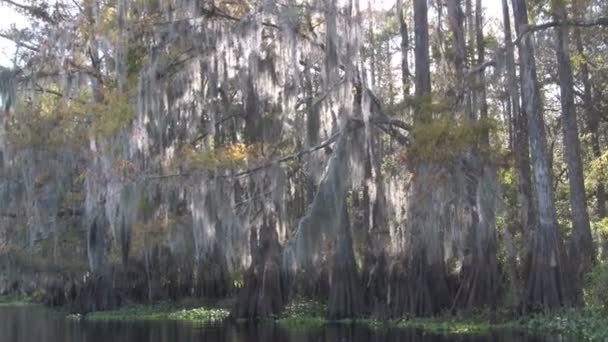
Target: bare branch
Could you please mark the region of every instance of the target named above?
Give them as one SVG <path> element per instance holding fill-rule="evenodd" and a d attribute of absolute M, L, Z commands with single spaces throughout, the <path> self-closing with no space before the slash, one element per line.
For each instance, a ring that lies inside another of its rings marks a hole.
<path fill-rule="evenodd" d="M 547 29 L 559 26 L 588 27 L 599 26 L 608 26 L 608 17 L 600 17 L 587 21 L 581 21 L 572 19 L 559 21 L 553 21 L 541 24 L 535 25 L 529 25 L 525 27 L 523 31 L 517 38 L 514 42 L 514 45 L 518 45 L 527 35 L 533 33 Z"/>
<path fill-rule="evenodd" d="M 465 78 L 473 77 L 476 73 L 485 71 L 485 69 L 491 66 L 495 68 L 497 64 L 496 62 L 496 58 L 493 58 L 483 63 L 468 70 L 467 74 Z"/>
<path fill-rule="evenodd" d="M 254 173 L 273 166 L 284 163 L 291 160 L 297 159 L 317 151 L 328 147 L 334 143 L 343 134 L 352 132 L 363 127 L 357 120 L 353 120 L 357 125 L 348 129 L 343 130 L 336 133 L 326 140 L 317 145 L 311 147 L 283 157 L 268 162 L 256 167 L 242 171 L 230 176 L 224 176 L 221 178 L 237 178 Z M 148 180 L 154 180 L 171 178 L 186 177 L 196 175 L 196 173 L 189 173 L 179 173 L 173 174 L 149 176 L 145 178 Z"/>
<path fill-rule="evenodd" d="M 315 146 L 300 151 L 278 159 L 269 162 L 254 168 L 243 171 L 236 174 L 232 177 L 236 178 L 268 168 L 274 165 L 280 164 L 291 160 L 300 158 L 303 156 L 325 148 L 329 146 L 334 143 L 343 132 L 339 131 L 323 142 Z"/>
<path fill-rule="evenodd" d="M 392 119 L 387 117 L 388 118 L 371 119 L 370 122 L 377 125 L 385 125 L 394 126 L 402 129 L 407 131 L 411 131 L 412 129 L 411 125 L 408 124 L 401 120 L 396 119 Z"/>
<path fill-rule="evenodd" d="M 56 24 L 56 20 L 52 18 L 48 12 L 42 7 L 30 6 L 24 4 L 18 3 L 12 0 L 0 0 L 2 2 L 15 7 L 26 12 L 35 17 L 42 20 L 52 24 Z"/>
<path fill-rule="evenodd" d="M 553 21 L 536 25 L 528 25 L 523 31 L 513 42 L 514 45 L 517 45 L 529 34 L 541 31 L 550 28 L 561 26 L 587 27 L 600 26 L 608 26 L 608 17 L 601 17 L 588 21 L 567 20 L 563 21 Z M 476 73 L 483 71 L 488 67 L 497 65 L 497 58 L 495 57 L 489 60 L 488 60 L 483 63 L 468 70 L 467 77 L 471 77 Z M 504 53 L 504 49 L 500 49 L 497 53 Z"/>
<path fill-rule="evenodd" d="M 25 43 L 19 39 L 10 35 L 0 32 L 0 37 L 11 41 L 17 45 L 18 46 L 23 47 L 32 51 L 39 52 L 39 51 L 38 47 L 33 46 L 29 44 Z"/>

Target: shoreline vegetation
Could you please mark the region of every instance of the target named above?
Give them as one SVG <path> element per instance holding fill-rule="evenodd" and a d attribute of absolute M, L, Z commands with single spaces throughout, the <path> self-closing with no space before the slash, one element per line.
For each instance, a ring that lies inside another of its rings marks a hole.
<path fill-rule="evenodd" d="M 324 312 L 317 309 L 326 305 L 308 300 L 299 300 L 290 303 L 284 313 L 274 318 L 263 319 L 258 324 L 276 324 L 280 327 L 289 330 L 319 329 L 328 324 L 358 324 L 365 325 L 374 330 L 401 329 L 413 329 L 440 335 L 487 335 L 495 331 L 512 331 L 530 334 L 547 335 L 561 335 L 575 337 L 587 341 L 602 341 L 608 338 L 608 317 L 599 310 L 588 308 L 567 308 L 556 312 L 544 314 L 538 313 L 518 317 L 513 315 L 484 312 L 466 316 L 448 315 L 426 318 L 408 318 L 384 320 L 370 318 L 365 316 L 358 319 L 327 320 Z M 180 308 L 176 306 L 157 304 L 132 306 L 110 311 L 100 311 L 87 314 L 84 319 L 95 320 L 172 320 L 211 324 L 221 322 L 229 317 L 229 310 L 224 307 L 209 306 Z M 237 324 L 245 321 L 236 319 Z"/>
<path fill-rule="evenodd" d="M 569 308 L 546 314 L 540 313 L 518 316 L 500 310 L 480 312 L 464 316 L 448 314 L 429 318 L 408 318 L 384 320 L 374 319 L 364 316 L 358 319 L 328 320 L 325 316 L 326 304 L 317 301 L 305 299 L 298 299 L 289 303 L 283 313 L 279 316 L 258 321 L 258 324 L 276 324 L 282 328 L 295 331 L 310 329 L 318 329 L 328 324 L 360 324 L 374 330 L 403 329 L 413 329 L 440 335 L 487 335 L 496 331 L 510 331 L 536 335 L 560 335 L 578 338 L 585 341 L 602 341 L 608 338 L 608 317 L 599 309 L 587 307 Z M 230 310 L 231 300 L 205 304 L 187 301 L 130 305 L 114 310 L 96 311 L 85 314 L 66 314 L 66 319 L 98 321 L 160 321 L 164 320 L 179 321 L 201 324 L 217 324 L 231 319 Z M 0 296 L 0 306 L 33 305 L 39 304 L 34 298 L 25 296 Z M 236 319 L 237 324 L 246 322 Z"/>
<path fill-rule="evenodd" d="M 0 307 L 5 306 L 10 306 L 31 305 L 36 304 L 36 302 L 33 298 L 33 297 L 28 296 L 16 295 L 8 295 L 4 296 L 0 295 Z"/>

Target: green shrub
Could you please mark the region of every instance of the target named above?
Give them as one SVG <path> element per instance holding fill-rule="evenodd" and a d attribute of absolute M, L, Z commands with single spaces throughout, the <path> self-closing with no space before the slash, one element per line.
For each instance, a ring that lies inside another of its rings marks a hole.
<path fill-rule="evenodd" d="M 605 313 L 608 313 L 608 264 L 603 263 L 599 263 L 587 274 L 584 292 L 584 298 L 587 306 L 598 309 Z"/>

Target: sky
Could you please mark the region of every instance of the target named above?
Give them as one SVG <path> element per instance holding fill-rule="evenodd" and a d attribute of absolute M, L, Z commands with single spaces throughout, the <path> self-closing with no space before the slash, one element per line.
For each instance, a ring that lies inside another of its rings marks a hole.
<path fill-rule="evenodd" d="M 10 28 L 12 24 L 19 28 L 22 28 L 26 26 L 26 21 L 22 15 L 15 11 L 12 7 L 8 6 L 1 0 L 0 1 L 0 23 L 0 30 L 4 30 Z M 11 67 L 11 59 L 15 51 L 15 44 L 4 38 L 0 37 L 0 66 Z M 497 18 L 501 18 L 501 2 L 498 0 L 483 0 L 483 5 L 485 9 L 485 15 L 486 19 Z M 395 4 L 396 0 L 375 0 L 372 5 L 377 7 L 379 9 L 389 9 Z"/>
<path fill-rule="evenodd" d="M 15 11 L 12 7 L 7 6 L 2 0 L 0 0 L 0 18 L 2 18 L 0 21 L 0 30 L 5 30 L 9 28 L 13 25 L 17 26 L 18 28 L 22 28 L 26 26 L 26 22 L 23 16 Z M 10 41 L 4 38 L 0 37 L 0 66 L 11 66 L 11 58 L 15 51 L 15 45 Z"/>

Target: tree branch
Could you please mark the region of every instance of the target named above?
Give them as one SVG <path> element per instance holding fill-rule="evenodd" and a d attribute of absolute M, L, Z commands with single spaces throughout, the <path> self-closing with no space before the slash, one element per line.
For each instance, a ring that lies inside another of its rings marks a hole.
<path fill-rule="evenodd" d="M 492 66 L 492 67 L 496 67 L 497 63 L 496 62 L 496 58 L 493 58 L 483 63 L 468 70 L 467 74 L 466 74 L 465 78 L 473 77 L 476 73 L 484 71 L 486 68 Z"/>
<path fill-rule="evenodd" d="M 284 163 L 291 160 L 299 158 L 330 146 L 343 134 L 352 132 L 363 127 L 357 119 L 352 121 L 357 124 L 355 127 L 347 128 L 336 133 L 326 140 L 317 145 L 311 147 L 283 157 L 265 163 L 259 166 L 239 172 L 233 175 L 227 176 L 223 176 L 220 178 L 237 178 L 254 173 L 273 166 Z M 195 175 L 196 173 L 187 173 L 181 173 L 150 176 L 146 177 L 147 180 L 154 180 L 170 178 L 185 177 Z"/>
<path fill-rule="evenodd" d="M 6 34 L 2 32 L 0 32 L 0 37 L 11 41 L 17 45 L 18 46 L 23 47 L 32 51 L 39 52 L 39 49 L 36 47 L 23 42 L 21 40 Z"/>
<path fill-rule="evenodd" d="M 582 21 L 571 19 L 559 21 L 553 21 L 541 24 L 535 25 L 530 25 L 526 26 L 521 34 L 517 38 L 514 42 L 514 45 L 518 45 L 526 36 L 526 35 L 554 27 L 561 26 L 585 27 L 602 26 L 608 26 L 608 17 L 600 17 L 587 21 Z"/>
<path fill-rule="evenodd" d="M 599 17 L 589 21 L 566 20 L 564 21 L 553 21 L 536 25 L 528 25 L 523 31 L 513 42 L 514 45 L 517 45 L 529 34 L 541 31 L 550 28 L 561 26 L 587 27 L 600 26 L 608 26 L 608 17 Z M 472 76 L 476 73 L 485 70 L 488 66 L 497 66 L 497 58 L 495 57 L 477 66 L 473 67 L 469 69 L 466 76 L 467 78 Z M 504 53 L 504 48 L 501 48 L 497 54 Z"/>
<path fill-rule="evenodd" d="M 315 146 L 300 151 L 278 159 L 271 161 L 257 167 L 240 172 L 230 177 L 236 178 L 268 168 L 274 165 L 279 164 L 295 159 L 300 158 L 303 156 L 325 148 L 329 146 L 334 143 L 343 132 L 341 131 L 336 133 L 329 138 L 323 142 Z"/>
<path fill-rule="evenodd" d="M 14 213 L 8 212 L 0 212 L 0 217 L 12 218 L 16 218 L 18 215 Z"/>
<path fill-rule="evenodd" d="M 46 10 L 41 7 L 31 6 L 26 5 L 16 2 L 12 0 L 0 0 L 2 2 L 8 4 L 26 12 L 27 12 L 33 16 L 47 22 L 53 24 L 57 24 L 56 20 L 52 18 Z"/>

